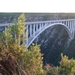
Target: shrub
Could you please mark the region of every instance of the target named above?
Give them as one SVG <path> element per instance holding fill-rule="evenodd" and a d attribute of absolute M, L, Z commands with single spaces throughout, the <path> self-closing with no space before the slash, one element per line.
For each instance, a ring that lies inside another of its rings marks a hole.
<path fill-rule="evenodd" d="M 1 38 L 2 40 L 0 40 L 1 44 L 0 42 L 0 65 L 4 68 L 0 68 L 2 69 L 2 72 L 0 72 L 4 75 L 42 75 L 42 74 L 44 75 L 45 73 L 43 69 L 43 65 L 42 61 L 43 57 L 42 59 L 42 54 L 41 54 L 39 45 L 33 45 L 29 48 L 31 49 L 27 49 L 26 45 L 25 44 L 26 35 L 25 31 L 26 27 L 24 14 L 22 14 L 18 17 L 18 21 L 16 21 L 14 22 L 14 26 L 9 25 L 6 30 L 6 33 L 4 33 L 4 38 Z M 5 41 L 5 43 L 2 41 L 3 40 Z"/>

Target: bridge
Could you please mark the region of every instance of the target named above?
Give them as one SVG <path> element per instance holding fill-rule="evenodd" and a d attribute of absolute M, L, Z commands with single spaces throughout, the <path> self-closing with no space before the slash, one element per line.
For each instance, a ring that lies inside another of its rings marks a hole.
<path fill-rule="evenodd" d="M 35 38 L 48 28 L 56 25 L 59 26 L 60 25 L 64 27 L 68 34 L 70 39 L 73 39 L 74 38 L 75 30 L 75 19 L 66 19 L 62 20 L 56 20 L 44 21 L 30 22 L 26 22 L 26 33 L 28 34 L 26 38 L 27 39 L 26 43 L 28 48 L 31 44 L 35 39 Z M 8 23 L 1 24 L 0 22 L 0 28 L 2 29 L 3 26 L 5 31 L 6 29 L 6 28 L 8 25 Z M 10 25 L 14 25 L 14 23 L 10 23 Z"/>

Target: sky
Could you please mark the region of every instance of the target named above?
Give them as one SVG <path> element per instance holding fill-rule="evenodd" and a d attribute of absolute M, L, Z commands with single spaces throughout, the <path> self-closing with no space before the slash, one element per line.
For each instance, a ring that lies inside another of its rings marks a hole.
<path fill-rule="evenodd" d="M 30 12 L 31 14 L 31 12 L 35 13 L 36 12 L 41 13 L 39 12 L 47 13 L 51 13 L 49 12 L 53 13 L 51 12 L 59 13 L 57 12 L 62 13 L 60 12 L 68 13 L 66 12 L 71 13 L 75 13 L 75 1 L 73 0 L 1 0 L 0 3 L 0 12 L 11 12 L 9 13 L 16 12 Z"/>

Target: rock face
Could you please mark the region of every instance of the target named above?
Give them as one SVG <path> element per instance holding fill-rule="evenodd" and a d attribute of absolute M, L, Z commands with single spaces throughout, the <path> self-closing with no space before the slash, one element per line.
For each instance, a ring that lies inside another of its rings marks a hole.
<path fill-rule="evenodd" d="M 44 55 L 44 61 L 43 59 L 44 64 L 49 63 L 56 65 L 58 65 L 58 63 L 60 59 L 60 55 L 63 51 L 64 52 L 66 45 L 67 47 L 68 37 L 69 37 L 67 32 L 66 31 L 63 27 L 58 25 L 59 26 L 54 26 L 49 28 L 42 33 L 35 39 L 34 43 L 36 43 L 40 44 L 41 51 Z"/>

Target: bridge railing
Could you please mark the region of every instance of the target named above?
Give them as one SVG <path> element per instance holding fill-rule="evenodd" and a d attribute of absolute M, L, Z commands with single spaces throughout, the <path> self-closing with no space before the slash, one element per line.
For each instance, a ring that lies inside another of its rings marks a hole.
<path fill-rule="evenodd" d="M 53 22 L 57 22 L 68 21 L 75 21 L 75 19 L 64 19 L 62 20 L 52 20 L 46 21 L 42 21 L 30 22 L 26 22 L 27 26 L 28 24 L 32 24 L 43 23 Z M 8 26 L 10 24 L 10 25 L 14 25 L 14 23 L 4 23 L 0 23 L 0 26 Z"/>

